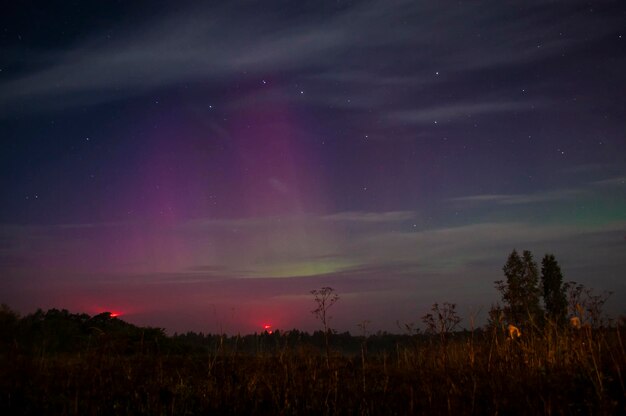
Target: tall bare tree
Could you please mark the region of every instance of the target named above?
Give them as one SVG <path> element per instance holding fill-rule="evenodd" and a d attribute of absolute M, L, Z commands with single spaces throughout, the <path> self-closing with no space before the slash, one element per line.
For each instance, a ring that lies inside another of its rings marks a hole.
<path fill-rule="evenodd" d="M 329 326 L 329 322 L 332 317 L 328 314 L 328 310 L 336 303 L 339 298 L 338 293 L 337 295 L 332 287 L 323 287 L 320 289 L 312 290 L 310 294 L 314 295 L 314 300 L 317 306 L 312 312 L 322 324 L 324 331 L 325 346 L 326 352 L 327 364 L 329 367 L 330 359 L 329 337 L 331 330 Z"/>

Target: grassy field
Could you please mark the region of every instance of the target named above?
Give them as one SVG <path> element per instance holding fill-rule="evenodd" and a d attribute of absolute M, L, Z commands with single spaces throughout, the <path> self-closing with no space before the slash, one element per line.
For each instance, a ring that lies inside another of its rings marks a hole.
<path fill-rule="evenodd" d="M 325 356 L 323 333 L 309 334 L 296 331 L 233 337 L 195 334 L 167 336 L 159 329 L 137 327 L 105 314 L 92 317 L 53 310 L 19 319 L 4 310 L 1 321 L 0 380 L 0 414 L 104 415 L 127 414 L 165 415 L 206 414 L 553 414 L 624 414 L 626 403 L 623 377 L 626 361 L 620 327 L 568 329 L 551 326 L 511 339 L 499 328 L 450 333 L 445 336 L 376 334 L 365 338 L 336 333 L 330 337 L 330 357 Z"/>

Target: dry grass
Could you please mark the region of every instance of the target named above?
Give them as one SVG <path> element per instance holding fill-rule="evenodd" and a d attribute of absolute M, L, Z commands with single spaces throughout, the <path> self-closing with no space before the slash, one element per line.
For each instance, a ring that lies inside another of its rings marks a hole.
<path fill-rule="evenodd" d="M 512 339 L 502 330 L 453 333 L 443 344 L 439 337 L 390 337 L 390 344 L 367 354 L 365 346 L 373 340 L 357 340 L 362 347 L 353 353 L 332 352 L 329 364 L 322 349 L 301 341 L 290 341 L 285 337 L 264 335 L 266 346 L 255 353 L 244 352 L 238 347 L 239 339 L 219 339 L 201 352 L 178 352 L 174 349 L 146 352 L 122 352 L 97 344 L 78 352 L 49 354 L 44 351 L 24 353 L 19 347 L 3 347 L 0 357 L 0 413 L 6 414 L 110 415 L 121 414 L 179 415 L 192 414 L 484 414 L 624 414 L 626 404 L 623 375 L 626 361 L 620 329 L 565 329 L 550 325 L 541 332 L 524 332 L 520 338 Z"/>

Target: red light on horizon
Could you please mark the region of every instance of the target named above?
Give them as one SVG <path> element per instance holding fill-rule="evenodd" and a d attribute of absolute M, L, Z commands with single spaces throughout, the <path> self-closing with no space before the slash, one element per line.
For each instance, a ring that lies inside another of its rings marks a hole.
<path fill-rule="evenodd" d="M 266 323 L 263 327 L 266 333 L 267 332 L 268 334 L 272 334 L 273 331 L 271 329 L 271 325 L 267 324 Z"/>
<path fill-rule="evenodd" d="M 120 309 L 112 307 L 114 305 L 109 305 L 111 307 L 108 307 L 101 305 L 94 305 L 88 309 L 95 315 L 97 315 L 105 313 L 109 314 L 109 318 L 118 318 L 126 315 L 130 311 L 125 307 L 123 313 Z"/>

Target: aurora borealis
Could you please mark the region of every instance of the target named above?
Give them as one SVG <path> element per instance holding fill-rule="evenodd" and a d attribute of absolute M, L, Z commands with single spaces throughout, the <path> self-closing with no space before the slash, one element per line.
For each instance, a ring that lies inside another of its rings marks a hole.
<path fill-rule="evenodd" d="M 567 279 L 613 293 L 606 310 L 615 315 L 626 313 L 626 97 L 626 6 L 621 2 L 439 2 L 394 0 L 353 2 L 342 1 L 126 2 L 14 2 L 0 16 L 0 300 L 23 313 L 54 307 L 90 313 L 115 310 L 130 322 L 166 327 L 169 331 L 258 332 L 266 322 L 277 328 L 315 329 L 310 290 L 332 285 L 342 297 L 333 310 L 333 327 L 356 332 L 358 323 L 369 319 L 374 330 L 398 331 L 397 322 L 417 322 L 433 302 L 455 302 L 463 316 L 488 309 L 499 298 L 492 282 L 502 277 L 501 268 L 512 248 L 532 250 L 538 262 L 545 252 L 554 253 Z"/>

